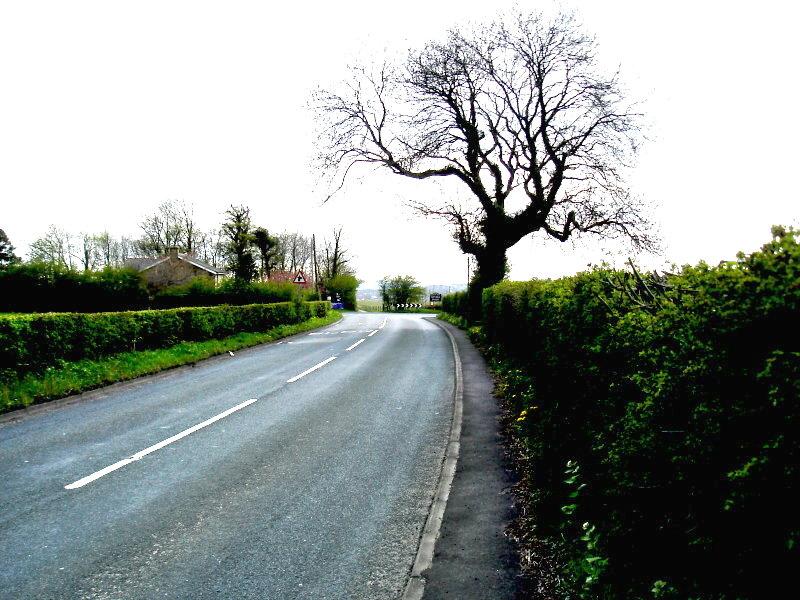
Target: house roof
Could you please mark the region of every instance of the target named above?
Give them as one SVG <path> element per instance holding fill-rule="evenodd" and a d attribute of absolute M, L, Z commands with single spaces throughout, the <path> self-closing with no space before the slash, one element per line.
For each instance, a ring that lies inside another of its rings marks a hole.
<path fill-rule="evenodd" d="M 181 256 L 179 253 L 178 258 L 187 262 L 197 267 L 205 270 L 213 274 L 224 275 L 226 271 L 217 268 L 195 257 L 190 256 L 185 254 Z"/>
<path fill-rule="evenodd" d="M 157 265 L 169 260 L 169 256 L 154 258 L 132 258 L 125 261 L 125 266 L 134 268 L 140 272 L 145 271 Z M 177 258 L 215 275 L 225 275 L 225 271 L 214 267 L 206 262 L 186 254 L 178 254 Z"/>
<path fill-rule="evenodd" d="M 164 260 L 160 258 L 153 258 L 137 257 L 135 258 L 129 258 L 124 261 L 124 266 L 135 269 L 138 271 L 142 271 L 147 269 Z"/>

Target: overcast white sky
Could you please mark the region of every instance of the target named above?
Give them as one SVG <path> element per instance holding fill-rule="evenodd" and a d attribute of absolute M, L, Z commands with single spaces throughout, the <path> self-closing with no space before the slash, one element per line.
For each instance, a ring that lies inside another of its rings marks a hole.
<path fill-rule="evenodd" d="M 308 162 L 314 147 L 312 114 L 305 107 L 312 88 L 337 82 L 348 63 L 419 45 L 457 22 L 484 20 L 512 3 L 479 1 L 331 2 L 155 1 L 0 1 L 0 225 L 21 252 L 52 223 L 70 230 L 136 235 L 139 218 L 167 198 L 192 202 L 204 227 L 216 226 L 229 203 L 250 205 L 256 223 L 277 231 L 287 229 L 322 235 L 341 224 L 367 288 L 384 274 L 411 273 L 426 284 L 464 282 L 467 264 L 441 223 L 422 220 L 403 207 L 404 199 L 437 197 L 436 187 L 383 175 L 366 174 L 323 207 Z M 770 224 L 799 224 L 800 199 L 796 183 L 800 117 L 797 110 L 798 4 L 789 1 L 663 2 L 577 0 L 560 3 L 577 10 L 587 29 L 598 36 L 604 61 L 620 67 L 632 96 L 644 98 L 650 135 L 632 179 L 633 189 L 657 205 L 653 215 L 665 244 L 663 256 L 646 258 L 649 264 L 728 260 L 740 249 L 753 250 L 768 239 Z M 510 252 L 513 279 L 570 274 L 604 258 L 604 250 L 594 245 L 543 243 L 526 238 Z M 518 2 L 519 8 L 553 8 L 552 2 Z"/>

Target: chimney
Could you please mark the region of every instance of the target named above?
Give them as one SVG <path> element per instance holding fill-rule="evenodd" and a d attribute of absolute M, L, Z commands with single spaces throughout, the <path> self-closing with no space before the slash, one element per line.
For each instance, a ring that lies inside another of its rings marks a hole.
<path fill-rule="evenodd" d="M 175 246 L 174 246 L 166 248 L 167 254 L 169 258 L 178 258 L 179 248 Z"/>

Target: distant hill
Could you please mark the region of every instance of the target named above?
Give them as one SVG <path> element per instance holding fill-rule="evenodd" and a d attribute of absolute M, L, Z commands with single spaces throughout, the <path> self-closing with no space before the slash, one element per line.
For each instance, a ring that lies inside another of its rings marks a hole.
<path fill-rule="evenodd" d="M 437 284 L 426 286 L 426 294 L 434 293 L 438 293 L 445 294 L 465 290 L 467 286 L 464 284 Z"/>
<path fill-rule="evenodd" d="M 380 295 L 379 290 L 375 289 L 365 288 L 358 288 L 356 292 L 356 296 L 357 300 L 376 299 L 380 299 Z"/>
<path fill-rule="evenodd" d="M 465 290 L 467 286 L 464 284 L 435 284 L 425 286 L 427 296 L 433 293 L 445 294 Z M 358 288 L 356 295 L 357 300 L 380 299 L 380 293 L 378 289 L 370 288 Z"/>

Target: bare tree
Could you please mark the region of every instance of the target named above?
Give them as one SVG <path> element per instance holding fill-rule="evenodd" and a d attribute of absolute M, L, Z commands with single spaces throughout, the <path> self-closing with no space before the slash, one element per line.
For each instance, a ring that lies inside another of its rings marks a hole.
<path fill-rule="evenodd" d="M 176 217 L 179 233 L 181 247 L 187 252 L 191 253 L 195 251 L 199 236 L 202 235 L 199 231 L 194 215 L 194 210 L 193 206 L 182 201 L 173 203 L 173 210 Z"/>
<path fill-rule="evenodd" d="M 477 267 L 472 286 L 479 289 L 500 281 L 507 271 L 506 251 L 527 234 L 539 232 L 564 242 L 576 233 L 626 238 L 639 247 L 651 244 L 641 206 L 631 195 L 622 176 L 637 150 L 640 116 L 625 100 L 616 72 L 605 76 L 597 66 L 595 40 L 584 33 L 571 15 L 561 15 L 549 20 L 538 14 L 520 15 L 472 30 L 452 29 L 444 41 L 431 42 L 419 51 L 411 51 L 405 64 L 352 69 L 352 76 L 341 91 L 318 91 L 313 100 L 321 120 L 323 147 L 318 159 L 336 194 L 354 167 L 373 164 L 410 179 L 454 181 L 470 192 L 471 204 L 414 205 L 424 214 L 443 218 L 453 225 L 453 235 L 463 252 L 476 256 Z"/>
<path fill-rule="evenodd" d="M 94 236 L 96 246 L 100 264 L 105 267 L 116 266 L 119 262 L 119 243 L 112 237 L 107 230 Z"/>
<path fill-rule="evenodd" d="M 170 200 L 160 203 L 155 212 L 143 218 L 139 225 L 143 235 L 137 244 L 139 253 L 145 256 L 157 256 L 165 253 L 168 248 L 176 247 L 186 252 L 190 252 L 194 250 L 197 243 L 198 228 L 193 213 L 193 208 L 182 201 Z"/>
<path fill-rule="evenodd" d="M 71 269 L 73 268 L 73 248 L 72 239 L 69 233 L 64 230 L 52 224 L 45 235 L 31 243 L 30 248 L 29 257 L 32 262 L 39 262 Z"/>
<path fill-rule="evenodd" d="M 132 239 L 126 236 L 122 236 L 119 241 L 118 248 L 118 265 L 124 264 L 126 260 L 132 257 L 135 249 L 135 240 Z"/>
<path fill-rule="evenodd" d="M 338 227 L 333 229 L 331 240 L 326 238 L 324 246 L 318 260 L 321 265 L 321 275 L 324 280 L 331 279 L 341 274 L 353 274 L 350 268 L 350 259 L 342 241 L 342 227 Z"/>
<path fill-rule="evenodd" d="M 290 234 L 287 232 L 283 232 L 276 235 L 277 243 L 274 252 L 274 264 L 276 270 L 284 271 L 288 270 L 288 253 L 287 248 Z"/>
<path fill-rule="evenodd" d="M 291 262 L 291 271 L 301 270 L 308 271 L 312 255 L 312 246 L 310 238 L 295 232 L 292 236 L 292 240 L 290 256 Z"/>
<path fill-rule="evenodd" d="M 196 246 L 195 244 L 194 252 L 197 257 L 213 266 L 217 266 L 215 261 L 216 259 L 214 250 L 215 242 L 218 238 L 218 232 L 212 231 L 206 232 L 198 232 L 196 235 Z"/>
<path fill-rule="evenodd" d="M 197 235 L 197 246 L 195 251 L 198 257 L 216 268 L 222 268 L 227 261 L 227 255 L 226 246 L 223 233 L 219 230 L 212 230 L 205 233 L 201 233 Z"/>
<path fill-rule="evenodd" d="M 81 233 L 79 236 L 80 244 L 76 249 L 77 253 L 75 257 L 85 272 L 94 269 L 101 262 L 101 250 L 98 245 L 97 240 L 97 236 L 89 233 Z"/>
<path fill-rule="evenodd" d="M 294 272 L 298 270 L 306 271 L 312 257 L 311 239 L 297 233 L 283 232 L 277 235 L 278 242 L 275 252 L 275 262 L 276 268 Z"/>

